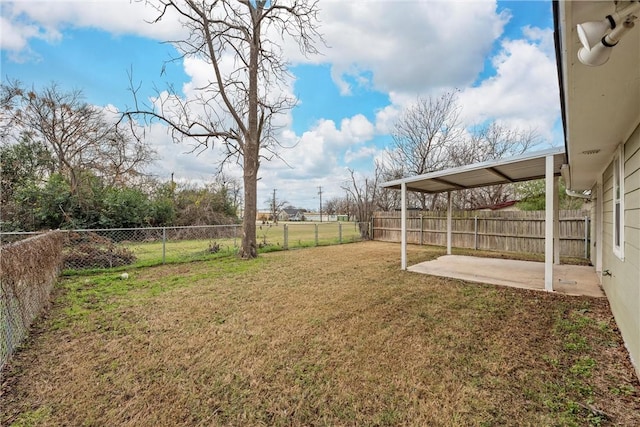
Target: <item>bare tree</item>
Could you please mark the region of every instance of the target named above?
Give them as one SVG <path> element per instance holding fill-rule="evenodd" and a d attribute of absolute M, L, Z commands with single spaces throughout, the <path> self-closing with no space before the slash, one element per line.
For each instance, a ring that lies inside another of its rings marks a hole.
<path fill-rule="evenodd" d="M 345 196 L 337 199 L 337 203 L 336 210 L 338 214 L 345 215 L 347 216 L 347 220 L 349 221 L 352 219 L 354 210 L 353 205 L 353 201 L 350 195 L 349 189 L 345 191 Z"/>
<path fill-rule="evenodd" d="M 340 199 L 337 197 L 332 197 L 324 202 L 324 210 L 327 215 L 335 215 L 340 213 L 339 211 Z"/>
<path fill-rule="evenodd" d="M 33 89 L 27 91 L 19 81 L 10 81 L 0 86 L 1 100 L 4 110 L 1 136 L 4 141 L 20 136 L 42 141 L 55 159 L 55 171 L 68 178 L 72 194 L 77 194 L 80 178 L 86 170 L 105 179 L 108 184 L 122 183 L 137 176 L 142 172 L 142 168 L 153 160 L 154 153 L 147 144 L 139 140 L 135 140 L 124 130 L 118 130 L 115 125 L 109 122 L 104 112 L 96 107 L 83 102 L 83 93 L 78 90 L 66 92 L 62 90 L 54 83 L 39 92 Z"/>
<path fill-rule="evenodd" d="M 437 98 L 428 96 L 419 98 L 416 103 L 406 109 L 396 123 L 392 134 L 393 140 L 392 148 L 389 152 L 390 168 L 397 175 L 403 177 L 423 174 L 444 169 L 450 165 L 449 147 L 460 141 L 463 134 L 459 119 L 459 108 L 456 101 L 457 92 L 448 92 Z M 422 194 L 417 196 L 422 209 L 433 209 L 436 202 L 436 197 Z"/>
<path fill-rule="evenodd" d="M 379 183 L 382 177 L 383 167 L 376 161 L 373 177 L 366 177 L 358 178 L 353 170 L 349 169 L 351 181 L 341 187 L 347 192 L 347 199 L 352 200 L 352 211 L 355 216 L 356 221 L 363 223 L 369 221 L 372 216 L 376 206 L 376 201 L 380 190 Z M 362 223 L 360 229 L 364 237 L 367 233 L 367 228 Z"/>
<path fill-rule="evenodd" d="M 155 160 L 156 156 L 148 142 L 134 137 L 124 129 L 114 127 L 110 127 L 108 134 L 101 142 L 95 156 L 91 156 L 86 165 L 92 170 L 102 177 L 107 186 L 123 187 L 130 184 L 143 174 L 141 167 Z"/>
<path fill-rule="evenodd" d="M 448 147 L 451 166 L 459 166 L 498 159 L 521 154 L 535 146 L 540 141 L 536 131 L 531 129 L 527 130 L 511 129 L 499 124 L 495 122 L 491 122 L 485 126 L 478 128 L 472 129 L 467 139 L 463 140 L 461 144 L 454 144 Z"/>
<path fill-rule="evenodd" d="M 267 201 L 270 207 L 270 214 L 273 222 L 277 225 L 279 217 L 282 212 L 284 207 L 290 203 L 285 200 L 278 200 L 276 196 L 276 190 L 274 189 L 272 198 Z"/>
<path fill-rule="evenodd" d="M 465 129 L 459 119 L 460 108 L 457 104 L 456 92 L 448 92 L 437 98 L 427 97 L 418 99 L 417 103 L 407 108 L 400 117 L 394 128 L 392 148 L 388 152 L 389 163 L 385 165 L 385 179 L 397 179 L 408 176 L 420 175 L 441 170 L 447 168 L 494 160 L 523 153 L 536 144 L 538 140 L 536 132 L 532 130 L 524 131 L 507 128 L 495 122 L 473 129 Z M 510 184 L 476 189 L 457 191 L 454 195 L 454 206 L 463 209 L 469 209 L 501 203 L 513 197 L 513 188 Z M 425 210 L 445 209 L 444 198 L 434 195 L 412 193 L 408 195 L 409 204 L 416 204 Z M 381 207 L 388 208 L 399 205 L 395 191 L 396 197 L 382 195 L 379 199 Z"/>
<path fill-rule="evenodd" d="M 376 210 L 383 211 L 392 211 L 401 207 L 401 195 L 399 191 L 381 187 L 378 191 L 375 203 L 376 205 Z M 383 166 L 380 166 L 382 175 L 381 180 L 384 181 L 389 181 L 403 178 L 400 170 L 391 170 Z"/>
<path fill-rule="evenodd" d="M 168 125 L 175 141 L 190 140 L 203 149 L 218 143 L 223 144 L 226 156 L 223 162 L 234 160 L 243 168 L 244 199 L 243 236 L 239 255 L 244 258 L 257 257 L 256 226 L 258 172 L 261 158 L 269 158 L 275 154 L 274 117 L 293 107 L 295 100 L 285 95 L 279 95 L 279 86 L 284 82 L 287 70 L 282 51 L 275 37 L 294 39 L 304 55 L 316 53 L 315 43 L 322 39 L 317 30 L 318 1 L 308 0 L 296 0 L 285 3 L 276 0 L 149 0 L 158 10 L 157 22 L 176 11 L 189 35 L 185 39 L 171 41 L 183 58 L 189 57 L 203 60 L 210 68 L 211 76 L 208 83 L 198 88 L 196 97 L 185 100 L 177 96 L 160 96 L 153 107 L 140 106 L 137 101 L 134 109 L 125 114 L 131 118 L 142 116 L 161 120 Z M 132 86 L 135 99 L 137 90 Z"/>
<path fill-rule="evenodd" d="M 486 126 L 472 130 L 468 140 L 463 143 L 452 145 L 449 151 L 452 166 L 461 166 L 481 162 L 490 161 L 522 154 L 536 145 L 539 140 L 537 133 L 533 129 L 525 130 L 511 129 L 492 121 Z M 454 198 L 454 204 L 461 209 L 474 209 L 486 206 L 491 206 L 505 202 L 515 197 L 515 186 L 508 184 L 459 191 Z"/>
<path fill-rule="evenodd" d="M 215 179 L 216 184 L 224 189 L 228 197 L 232 204 L 234 212 L 238 215 L 238 210 L 240 206 L 242 199 L 242 186 L 240 181 L 237 177 L 230 176 L 223 172 L 218 174 Z"/>

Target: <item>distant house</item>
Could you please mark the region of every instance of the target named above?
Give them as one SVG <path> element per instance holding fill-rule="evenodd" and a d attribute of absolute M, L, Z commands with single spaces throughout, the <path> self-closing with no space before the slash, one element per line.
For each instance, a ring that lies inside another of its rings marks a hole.
<path fill-rule="evenodd" d="M 305 221 L 304 211 L 302 209 L 290 208 L 284 208 L 278 217 L 280 221 Z"/>

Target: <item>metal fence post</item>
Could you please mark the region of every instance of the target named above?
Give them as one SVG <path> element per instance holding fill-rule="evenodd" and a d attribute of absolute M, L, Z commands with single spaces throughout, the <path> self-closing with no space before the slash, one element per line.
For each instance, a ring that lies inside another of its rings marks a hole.
<path fill-rule="evenodd" d="M 340 245 L 342 242 L 342 223 L 339 222 L 338 225 L 338 234 L 339 234 L 338 238 Z"/>
<path fill-rule="evenodd" d="M 315 245 L 317 246 L 319 245 L 318 234 L 318 224 L 314 224 L 315 226 Z"/>
<path fill-rule="evenodd" d="M 474 249 L 477 250 L 478 250 L 478 218 L 476 215 L 474 218 Z"/>
<path fill-rule="evenodd" d="M 421 214 L 419 215 L 420 225 L 420 236 L 419 241 L 420 245 L 423 245 L 424 243 L 424 224 L 423 215 Z"/>
<path fill-rule="evenodd" d="M 166 258 L 166 227 L 163 227 L 162 230 L 162 264 L 165 264 Z"/>
<path fill-rule="evenodd" d="M 285 224 L 283 226 L 283 237 L 284 241 L 283 242 L 283 246 L 284 250 L 287 250 L 288 248 L 288 226 L 289 225 Z"/>

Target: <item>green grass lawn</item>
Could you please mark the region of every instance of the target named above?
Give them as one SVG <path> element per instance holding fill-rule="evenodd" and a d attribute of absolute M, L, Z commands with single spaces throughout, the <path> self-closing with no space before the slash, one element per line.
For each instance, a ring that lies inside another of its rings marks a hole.
<path fill-rule="evenodd" d="M 342 242 L 347 243 L 361 240 L 361 235 L 357 223 L 341 223 L 335 222 L 313 223 L 300 223 L 292 222 L 288 223 L 283 223 L 267 225 L 258 225 L 257 236 L 258 242 L 268 246 L 284 247 L 285 224 L 287 228 L 288 244 L 288 248 L 307 247 L 319 245 L 338 244 L 340 241 L 340 227 L 342 231 Z"/>
<path fill-rule="evenodd" d="M 190 261 L 203 260 L 222 257 L 237 253 L 240 244 L 241 232 L 238 228 L 236 237 L 216 237 L 181 240 L 168 236 L 167 240 L 163 243 L 161 233 L 152 241 L 139 242 L 124 240 L 116 244 L 116 249 L 129 251 L 135 255 L 135 261 L 131 264 L 113 268 L 114 271 Z M 257 234 L 259 252 L 265 253 L 278 250 L 345 243 L 349 243 L 362 240 L 357 223 L 340 223 L 336 222 L 310 223 L 299 222 L 286 223 L 258 225 Z M 90 266 L 91 256 L 86 256 L 85 268 L 67 268 L 65 274 L 88 273 L 98 272 L 101 268 L 86 268 L 86 265 Z M 202 234 L 209 232 L 216 232 L 216 228 L 202 228 Z M 102 249 L 98 255 L 108 256 L 108 250 Z M 217 245 L 217 251 L 212 251 L 213 245 Z M 287 245 L 285 245 L 285 229 L 286 227 Z M 77 262 L 82 267 L 82 258 Z M 233 234 L 226 230 L 226 235 Z"/>
<path fill-rule="evenodd" d="M 134 253 L 137 259 L 134 266 L 138 267 L 143 266 L 150 266 L 164 263 L 172 263 L 183 261 L 188 258 L 195 259 L 200 259 L 212 255 L 211 246 L 214 242 L 220 246 L 220 252 L 224 255 L 231 253 L 235 253 L 239 240 L 226 238 L 227 239 L 206 239 L 184 240 L 169 240 L 164 243 L 164 259 L 163 256 L 163 242 L 126 243 L 121 245 Z"/>
<path fill-rule="evenodd" d="M 0 396 L 0 425 L 237 426 L 398 426 L 564 426 L 640 426 L 640 388 L 606 300 L 468 283 L 399 270 L 399 244 L 367 242 L 262 254 L 257 260 L 243 261 L 234 256 L 133 270 L 125 281 L 115 272 L 65 278 L 57 285 L 52 309 L 38 323 L 26 344 L 5 369 Z M 409 246 L 410 264 L 444 254 L 443 248 Z"/>

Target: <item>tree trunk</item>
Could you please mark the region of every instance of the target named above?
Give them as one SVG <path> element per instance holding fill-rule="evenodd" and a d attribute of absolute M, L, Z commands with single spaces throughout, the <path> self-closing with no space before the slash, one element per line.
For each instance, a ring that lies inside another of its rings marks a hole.
<path fill-rule="evenodd" d="M 245 209 L 243 219 L 243 231 L 242 246 L 239 254 L 241 258 L 248 259 L 257 257 L 256 225 L 257 215 L 257 177 L 259 165 L 259 153 L 261 137 L 258 127 L 258 76 L 260 33 L 260 17 L 264 3 L 258 3 L 256 7 L 250 6 L 252 18 L 254 25 L 252 37 L 250 45 L 249 62 L 248 113 L 247 130 L 244 135 L 243 166 L 243 173 L 245 197 Z"/>
<path fill-rule="evenodd" d="M 246 149 L 244 155 L 244 172 L 243 176 L 244 184 L 244 189 L 245 207 L 243 215 L 243 230 L 242 243 L 239 256 L 244 259 L 257 258 L 256 226 L 257 212 L 257 181 L 258 161 L 257 150 L 251 149 Z M 246 148 L 253 144 L 246 143 Z"/>

